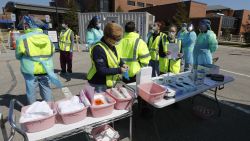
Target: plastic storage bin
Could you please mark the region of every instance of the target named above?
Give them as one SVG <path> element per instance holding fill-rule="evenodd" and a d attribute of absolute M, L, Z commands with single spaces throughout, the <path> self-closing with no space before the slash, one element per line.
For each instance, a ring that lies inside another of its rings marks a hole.
<path fill-rule="evenodd" d="M 147 83 L 141 84 L 137 86 L 138 90 L 138 93 L 141 98 L 150 103 L 154 103 L 159 101 L 163 99 L 164 96 L 167 91 L 167 89 L 153 82 L 149 82 L 151 83 Z"/>
<path fill-rule="evenodd" d="M 130 97 L 128 98 L 121 98 L 123 99 L 115 97 L 112 93 L 112 91 L 113 90 L 109 89 L 105 91 L 108 93 L 106 94 L 108 94 L 113 98 L 114 98 L 116 102 L 115 106 L 114 104 L 115 109 L 119 110 L 123 110 L 126 109 L 126 110 L 131 107 L 132 103 L 132 96 L 129 90 L 128 92 L 130 95 Z"/>
<path fill-rule="evenodd" d="M 87 111 L 88 107 L 84 107 L 83 109 L 76 111 L 64 114 L 60 113 L 60 111 L 57 107 L 58 114 L 57 117 L 58 115 L 57 119 L 59 123 L 60 122 L 64 124 L 71 124 L 85 119 L 87 115 Z M 55 105 L 59 104 L 57 103 L 61 101 L 59 101 L 55 103 L 57 104 Z"/>
<path fill-rule="evenodd" d="M 106 116 L 112 114 L 113 110 L 114 110 L 114 106 L 116 102 L 112 97 L 105 93 L 100 93 L 105 96 L 109 101 L 108 103 L 104 105 L 100 105 L 96 106 L 97 105 L 91 105 L 90 108 L 91 112 L 93 117 L 101 117 Z"/>
<path fill-rule="evenodd" d="M 93 129 L 91 132 L 92 135 L 94 140 L 97 141 L 103 140 L 99 137 L 103 137 L 103 135 L 100 135 L 108 129 L 110 129 L 114 132 L 116 132 L 114 136 L 112 137 L 110 137 L 108 136 L 110 140 L 115 141 L 117 141 L 118 140 L 120 136 L 119 136 L 118 132 L 115 131 L 111 126 L 107 125 L 104 125 Z"/>
<path fill-rule="evenodd" d="M 26 132 L 30 133 L 37 132 L 48 129 L 54 126 L 54 125 L 56 121 L 56 116 L 57 112 L 56 111 L 56 107 L 54 103 L 48 103 L 50 106 L 52 110 L 53 108 L 53 115 L 49 116 L 45 118 L 42 118 L 35 120 L 23 123 L 20 123 L 22 129 Z M 21 114 L 25 113 L 25 112 L 28 108 L 30 106 L 23 106 L 21 110 Z"/>

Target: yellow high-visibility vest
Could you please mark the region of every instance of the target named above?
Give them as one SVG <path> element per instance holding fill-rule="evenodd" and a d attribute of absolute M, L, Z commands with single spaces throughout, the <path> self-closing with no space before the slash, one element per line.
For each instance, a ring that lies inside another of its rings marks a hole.
<path fill-rule="evenodd" d="M 17 40 L 18 42 L 16 50 L 16 54 L 25 54 L 23 55 L 27 58 L 37 58 L 41 60 L 47 60 L 52 57 L 53 54 L 55 50 L 53 43 L 50 40 L 48 36 L 42 33 L 28 33 L 24 35 L 23 35 Z M 21 70 L 22 72 L 26 72 L 25 69 L 28 69 L 33 71 L 33 74 L 43 74 L 47 73 L 45 69 L 42 64 L 36 61 L 32 61 L 32 59 L 28 60 L 25 60 L 21 61 Z M 53 69 L 53 62 L 49 61 L 46 63 L 46 67 Z M 32 66 L 32 68 L 27 67 L 29 66 Z M 33 65 L 30 65 L 30 63 L 33 63 Z"/>
<path fill-rule="evenodd" d="M 174 59 L 169 59 L 166 57 L 162 58 L 164 57 L 160 57 L 159 60 L 159 65 L 161 74 L 162 73 L 166 73 L 171 72 L 176 74 L 180 72 L 181 66 L 181 59 L 173 60 Z M 176 39 L 175 42 L 177 45 L 178 43 L 179 51 L 180 53 L 181 49 L 181 40 Z M 168 41 L 166 45 L 163 49 L 164 52 L 167 52 L 167 46 L 169 43 Z"/>
<path fill-rule="evenodd" d="M 71 35 L 73 31 L 71 29 L 67 29 L 64 33 L 62 32 L 60 33 L 59 46 L 61 51 L 70 51 L 71 43 Z"/>
<path fill-rule="evenodd" d="M 155 38 L 155 40 L 153 40 L 153 35 L 151 35 L 150 39 L 149 37 L 148 46 L 151 57 L 151 60 L 158 61 L 159 59 L 159 49 L 160 41 L 162 41 L 163 46 L 164 45 L 166 41 L 161 40 L 163 39 L 164 38 L 162 37 L 167 35 L 163 33 L 161 32 L 160 31 L 160 35 Z"/>
<path fill-rule="evenodd" d="M 120 60 L 119 53 L 117 53 L 117 56 L 114 54 L 106 44 L 100 41 L 98 42 L 90 49 L 90 53 L 92 64 L 92 66 L 88 72 L 87 77 L 88 80 L 91 80 L 96 73 L 97 72 L 95 64 L 93 60 L 92 54 L 92 50 L 97 46 L 100 46 L 105 52 L 107 57 L 108 65 L 109 68 L 119 68 Z M 118 74 L 116 75 L 107 75 L 106 78 L 106 86 L 108 87 L 112 87 L 120 77 L 120 75 Z"/>
<path fill-rule="evenodd" d="M 129 77 L 133 77 L 140 71 L 141 67 L 143 67 L 148 65 L 151 58 L 149 52 L 147 45 L 143 40 L 139 38 L 139 34 L 134 32 L 129 32 L 131 33 L 125 33 L 124 37 L 123 38 L 120 42 L 119 45 L 116 46 L 117 50 L 117 51 L 120 55 L 122 60 L 129 66 Z"/>

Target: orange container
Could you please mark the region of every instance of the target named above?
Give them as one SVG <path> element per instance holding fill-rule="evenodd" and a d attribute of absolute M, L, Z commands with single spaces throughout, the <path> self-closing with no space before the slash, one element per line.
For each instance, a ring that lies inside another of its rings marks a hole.
<path fill-rule="evenodd" d="M 154 103 L 159 101 L 163 99 L 164 96 L 167 91 L 167 89 L 153 82 L 148 83 L 142 84 L 141 84 L 137 86 L 138 90 L 138 93 L 141 98 L 150 103 Z"/>
<path fill-rule="evenodd" d="M 108 101 L 108 103 L 106 104 L 96 106 L 98 105 L 93 105 L 93 103 L 90 107 L 91 112 L 93 117 L 101 117 L 106 116 L 112 114 L 113 110 L 114 110 L 114 106 L 116 102 L 112 97 L 105 93 L 102 93 L 103 97 L 104 95 Z"/>
<path fill-rule="evenodd" d="M 31 133 L 40 131 L 48 129 L 54 126 L 54 125 L 56 121 L 56 113 L 57 115 L 56 109 L 56 105 L 55 107 L 54 103 L 48 103 L 50 106 L 52 110 L 53 108 L 53 115 L 43 118 L 42 118 L 35 120 L 23 123 L 19 123 L 21 124 L 21 128 L 26 132 Z M 24 106 L 21 110 L 21 114 L 24 114 L 25 112 L 29 107 L 30 106 Z"/>

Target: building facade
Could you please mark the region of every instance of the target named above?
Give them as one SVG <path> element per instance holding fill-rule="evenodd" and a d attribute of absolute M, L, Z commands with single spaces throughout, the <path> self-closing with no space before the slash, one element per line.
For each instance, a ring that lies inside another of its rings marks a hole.
<path fill-rule="evenodd" d="M 79 8 L 82 12 L 127 12 L 130 10 L 138 9 L 141 8 L 149 7 L 166 4 L 178 2 L 182 0 L 75 0 L 76 3 Z M 58 7 L 66 7 L 68 2 L 70 2 L 67 0 L 52 0 L 51 5 L 53 5 L 57 4 Z"/>

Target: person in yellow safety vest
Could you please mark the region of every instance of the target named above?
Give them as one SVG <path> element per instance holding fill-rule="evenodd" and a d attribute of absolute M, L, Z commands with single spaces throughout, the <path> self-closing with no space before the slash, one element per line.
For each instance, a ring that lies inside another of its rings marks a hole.
<path fill-rule="evenodd" d="M 155 22 L 152 28 L 152 32 L 153 32 L 149 37 L 148 42 L 148 46 L 151 57 L 150 63 L 149 64 L 152 68 L 152 76 L 154 77 L 159 75 L 160 74 L 159 67 L 159 48 L 163 48 L 163 47 L 166 43 L 166 34 L 159 31 L 161 30 L 162 24 L 159 22 Z"/>
<path fill-rule="evenodd" d="M 140 71 L 141 67 L 143 67 L 148 66 L 150 59 L 151 59 L 147 45 L 141 38 L 140 40 L 140 36 L 139 34 L 135 32 L 135 24 L 132 20 L 125 25 L 125 34 L 119 45 L 116 46 L 118 53 L 120 53 L 122 59 L 129 67 L 128 74 L 129 72 L 129 80 L 125 78 L 123 78 L 123 81 L 126 83 L 136 82 L 136 74 Z"/>
<path fill-rule="evenodd" d="M 90 49 L 90 55 L 92 63 L 92 65 L 89 71 L 88 70 L 87 78 L 90 85 L 94 87 L 96 92 L 102 92 L 106 90 L 108 88 L 113 87 L 115 83 L 119 80 L 121 76 L 120 75 L 128 70 L 128 66 L 120 59 L 120 56 L 115 47 L 119 42 L 121 39 L 123 35 L 123 30 L 121 26 L 115 23 L 109 23 L 105 26 L 104 31 L 104 37 L 98 42 L 93 46 Z"/>
<path fill-rule="evenodd" d="M 71 73 L 72 73 L 72 64 L 73 56 L 74 38 L 74 32 L 69 28 L 67 23 L 65 22 L 63 22 L 62 25 L 63 30 L 61 31 L 60 36 L 59 42 L 60 54 L 61 73 L 61 74 L 65 74 L 66 72 Z"/>
<path fill-rule="evenodd" d="M 17 39 L 16 58 L 20 61 L 21 71 L 24 77 L 26 85 L 26 94 L 29 105 L 36 101 L 36 88 L 38 84 L 40 89 L 40 94 L 43 100 L 50 101 L 52 100 L 51 89 L 49 83 L 50 81 L 58 87 L 61 87 L 61 84 L 57 77 L 54 73 L 53 62 L 52 58 L 55 51 L 55 47 L 47 35 L 43 33 L 42 29 L 40 29 L 32 18 L 28 16 L 24 16 L 19 24 L 24 30 L 25 34 L 21 36 Z"/>
<path fill-rule="evenodd" d="M 169 29 L 167 40 L 167 42 L 164 48 L 160 48 L 160 58 L 159 62 L 160 66 L 160 74 L 171 73 L 172 73 L 176 74 L 180 72 L 181 68 L 181 59 L 183 55 L 181 52 L 182 52 L 181 44 L 181 40 L 178 40 L 176 37 L 177 27 L 175 25 L 171 25 Z M 170 59 L 168 58 L 171 53 L 172 52 L 168 51 L 168 46 L 171 42 L 172 43 L 179 45 L 177 46 L 179 49 L 178 58 L 172 58 Z"/>

